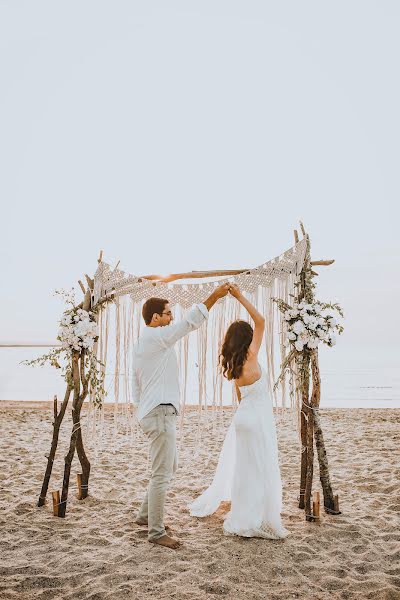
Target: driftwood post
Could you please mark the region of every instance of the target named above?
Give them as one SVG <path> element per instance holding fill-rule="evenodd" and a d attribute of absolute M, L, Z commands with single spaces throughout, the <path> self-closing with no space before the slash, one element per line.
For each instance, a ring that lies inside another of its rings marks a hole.
<path fill-rule="evenodd" d="M 310 476 L 312 486 L 312 466 L 310 466 L 312 460 L 313 448 L 308 425 L 311 418 L 311 412 L 309 406 L 310 366 L 310 352 L 304 348 L 300 367 L 301 389 L 302 402 L 300 428 L 301 426 L 301 444 L 302 448 L 301 455 L 300 483 L 299 500 L 299 509 L 306 509 L 306 515 L 311 513 L 306 507 L 306 487 L 308 494 L 307 502 L 310 508 L 311 489 L 310 488 Z M 303 234 L 306 238 L 307 242 L 307 246 L 305 260 L 300 276 L 298 295 L 298 301 L 312 302 L 312 288 L 309 284 L 310 258 L 310 244 L 308 236 L 305 233 L 303 226 L 301 226 Z M 295 232 L 295 241 L 298 240 L 297 230 Z"/>
<path fill-rule="evenodd" d="M 302 402 L 301 415 L 301 442 L 302 448 L 300 482 L 299 508 L 305 509 L 306 521 L 315 521 L 313 514 L 311 497 L 312 493 L 314 458 L 314 437 L 319 464 L 321 486 L 323 490 L 325 511 L 331 514 L 340 514 L 337 502 L 334 497 L 330 480 L 328 462 L 324 441 L 319 413 L 321 390 L 321 385 L 318 360 L 318 349 L 310 350 L 304 348 L 300 369 Z M 309 237 L 306 233 L 302 224 L 300 224 L 302 232 L 307 241 L 306 255 L 304 265 L 300 275 L 298 298 L 299 302 L 303 300 L 311 304 L 314 299 L 313 290 L 315 286 L 311 279 L 317 274 L 310 267 L 319 265 L 323 266 L 332 264 L 334 260 L 311 261 Z M 310 398 L 310 366 L 312 377 L 312 392 Z M 298 236 L 295 230 L 295 241 L 298 241 Z"/>
<path fill-rule="evenodd" d="M 71 468 L 73 458 L 76 450 L 82 467 L 82 498 L 86 497 L 88 493 L 88 483 L 90 471 L 90 463 L 87 458 L 83 444 L 81 429 L 80 416 L 82 405 L 88 393 L 88 380 L 85 374 L 85 349 L 80 351 L 72 350 L 72 375 L 74 395 L 72 409 L 72 416 L 73 426 L 71 434 L 69 450 L 65 458 L 64 474 L 60 505 L 58 515 L 60 517 L 65 517 Z M 83 310 L 90 310 L 91 296 L 90 290 L 86 290 L 83 306 Z"/>
<path fill-rule="evenodd" d="M 68 384 L 64 399 L 59 412 L 57 408 L 57 396 L 54 397 L 54 409 L 53 434 L 51 448 L 48 457 L 47 465 L 41 490 L 37 506 L 43 506 L 45 503 L 50 479 L 58 443 L 60 427 L 68 404 L 72 389 L 71 384 Z"/>
<path fill-rule="evenodd" d="M 305 501 L 306 479 L 307 475 L 308 453 L 307 426 L 309 411 L 308 405 L 309 393 L 309 355 L 308 351 L 304 350 L 301 365 L 301 390 L 302 404 L 300 417 L 301 437 L 301 458 L 300 481 L 299 506 L 300 510 L 305 508 Z"/>
<path fill-rule="evenodd" d="M 328 461 L 320 419 L 319 413 L 320 395 L 320 377 L 318 359 L 318 350 L 316 349 L 311 352 L 311 365 L 313 385 L 313 395 L 311 403 L 313 408 L 315 443 L 319 462 L 320 480 L 323 492 L 324 500 L 324 509 L 331 514 L 340 514 L 340 511 L 335 506 L 333 491 L 330 479 Z"/>

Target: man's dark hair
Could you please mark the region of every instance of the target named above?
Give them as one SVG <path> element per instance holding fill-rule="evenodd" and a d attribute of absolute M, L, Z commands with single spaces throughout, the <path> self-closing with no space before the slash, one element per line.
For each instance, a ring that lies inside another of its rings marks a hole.
<path fill-rule="evenodd" d="M 147 326 L 151 323 L 152 318 L 154 313 L 161 315 L 164 310 L 165 306 L 169 303 L 170 300 L 153 297 L 147 300 L 144 304 L 142 310 L 142 315 Z"/>

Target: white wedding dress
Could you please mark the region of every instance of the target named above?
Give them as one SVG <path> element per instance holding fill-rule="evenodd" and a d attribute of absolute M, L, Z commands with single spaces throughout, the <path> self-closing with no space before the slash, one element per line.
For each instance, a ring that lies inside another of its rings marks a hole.
<path fill-rule="evenodd" d="M 223 444 L 214 478 L 210 486 L 188 507 L 192 516 L 204 517 L 215 512 L 222 501 L 231 501 L 231 509 L 225 518 L 223 529 L 225 534 L 272 539 L 285 538 L 289 533 L 281 524 L 282 488 L 278 458 L 276 431 L 271 398 L 268 391 L 265 371 L 261 370 L 261 377 L 251 385 L 241 386 L 241 401 L 229 427 Z"/>

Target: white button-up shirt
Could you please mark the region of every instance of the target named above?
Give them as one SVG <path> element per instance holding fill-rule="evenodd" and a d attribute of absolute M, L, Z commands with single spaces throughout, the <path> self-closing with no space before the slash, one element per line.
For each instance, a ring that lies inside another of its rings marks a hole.
<path fill-rule="evenodd" d="M 171 403 L 179 412 L 180 402 L 178 364 L 174 346 L 177 341 L 189 333 L 199 328 L 208 317 L 208 310 L 204 304 L 197 304 L 189 311 L 181 321 L 165 326 L 152 327 L 147 326 L 135 345 L 133 352 L 133 400 L 137 407 L 137 416 L 139 420 L 146 416 L 151 410 L 160 404 L 166 404 Z"/>

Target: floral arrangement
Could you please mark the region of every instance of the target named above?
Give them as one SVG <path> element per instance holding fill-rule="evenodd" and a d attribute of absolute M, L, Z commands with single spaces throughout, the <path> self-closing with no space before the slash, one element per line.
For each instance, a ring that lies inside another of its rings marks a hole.
<path fill-rule="evenodd" d="M 98 329 L 96 319 L 96 311 L 87 311 L 76 305 L 74 293 L 63 290 L 56 290 L 56 294 L 60 295 L 69 307 L 64 312 L 60 321 L 60 326 L 57 339 L 61 342 L 61 346 L 53 349 L 48 353 L 30 361 L 23 361 L 23 364 L 31 366 L 42 366 L 49 364 L 54 367 L 62 369 L 63 376 L 69 387 L 73 388 L 72 363 L 73 353 L 78 353 L 80 360 L 80 377 L 87 382 L 96 407 L 101 407 L 106 393 L 104 387 L 104 373 L 101 367 L 103 366 L 93 351 L 94 345 L 98 338 Z"/>
<path fill-rule="evenodd" d="M 343 328 L 337 321 L 335 317 L 335 313 L 343 314 L 339 306 L 330 304 L 324 304 L 317 301 L 312 303 L 301 302 L 295 302 L 292 307 L 280 305 L 280 308 L 284 310 L 284 318 L 287 324 L 286 339 L 286 345 L 294 347 L 299 353 L 305 348 L 316 349 L 321 341 L 330 347 L 336 345 L 336 334 L 342 334 Z"/>
<path fill-rule="evenodd" d="M 60 323 L 60 327 L 57 339 L 62 342 L 62 348 L 79 351 L 83 349 L 93 349 L 94 342 L 98 339 L 98 330 L 94 312 L 89 312 L 81 308 L 74 310 L 66 311 L 63 316 Z"/>
<path fill-rule="evenodd" d="M 283 332 L 285 339 L 284 344 L 290 350 L 281 365 L 281 371 L 275 384 L 274 389 L 283 381 L 287 372 L 292 376 L 296 376 L 298 390 L 302 387 L 309 367 L 304 362 L 309 352 L 315 350 L 321 342 L 332 348 L 336 343 L 336 334 L 341 334 L 345 328 L 337 322 L 336 316 L 344 317 L 341 307 L 336 303 L 324 303 L 314 300 L 313 294 L 309 293 L 308 301 L 295 299 L 293 306 L 278 298 L 273 298 L 283 315 L 286 326 Z M 297 375 L 294 370 L 294 365 L 297 365 Z M 311 282 L 310 291 L 315 286 Z"/>

